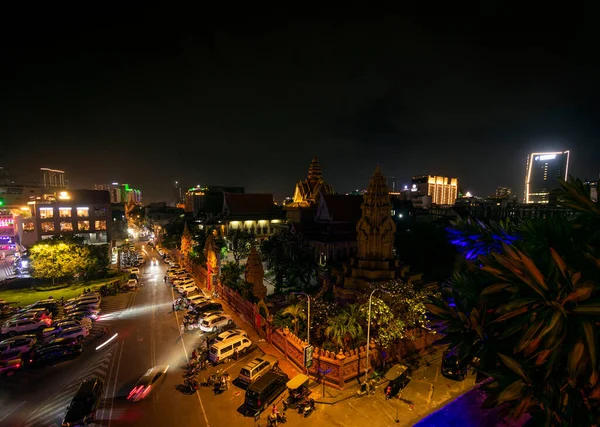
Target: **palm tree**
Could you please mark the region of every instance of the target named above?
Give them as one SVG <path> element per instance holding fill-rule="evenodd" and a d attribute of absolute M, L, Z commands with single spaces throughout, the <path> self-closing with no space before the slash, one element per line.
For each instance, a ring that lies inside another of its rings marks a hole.
<path fill-rule="evenodd" d="M 351 342 L 354 348 L 356 340 L 363 337 L 363 330 L 361 322 L 362 318 L 362 314 L 360 308 L 356 303 L 348 306 L 338 315 L 328 320 L 328 325 L 324 332 L 325 336 L 333 342 L 345 350 L 349 347 L 348 343 Z"/>
<path fill-rule="evenodd" d="M 297 304 L 291 305 L 287 307 L 282 311 L 282 315 L 287 316 L 292 316 L 292 321 L 294 328 L 294 335 L 298 336 L 299 322 L 301 320 L 306 320 L 306 314 L 303 305 Z"/>
<path fill-rule="evenodd" d="M 438 300 L 427 308 L 440 322 L 439 327 L 452 348 L 457 349 L 461 357 L 467 360 L 477 357 L 480 361 L 479 369 L 493 379 L 487 388 L 488 398 L 485 404 L 507 408 L 511 417 L 518 418 L 527 412 L 542 425 L 560 426 L 565 425 L 589 426 L 597 424 L 600 414 L 600 385 L 598 374 L 598 338 L 595 327 L 600 318 L 600 258 L 598 240 L 600 210 L 597 204 L 590 201 L 580 180 L 569 183 L 562 182 L 561 200 L 577 213 L 571 218 L 539 219 L 511 226 L 507 233 L 516 236 L 511 245 L 505 243 L 481 252 L 489 254 L 479 257 L 473 265 L 454 276 L 447 298 Z"/>

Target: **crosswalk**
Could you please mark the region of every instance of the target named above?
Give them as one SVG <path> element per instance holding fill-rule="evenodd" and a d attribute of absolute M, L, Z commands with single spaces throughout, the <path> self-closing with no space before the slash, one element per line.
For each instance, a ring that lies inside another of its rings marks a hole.
<path fill-rule="evenodd" d="M 60 426 L 66 410 L 66 408 L 80 384 L 85 378 L 95 377 L 99 378 L 106 383 L 108 379 L 111 364 L 119 344 L 113 344 L 110 348 L 105 351 L 103 355 L 90 366 L 85 369 L 73 378 L 69 385 L 65 387 L 40 405 L 24 420 L 20 427 L 51 427 Z"/>

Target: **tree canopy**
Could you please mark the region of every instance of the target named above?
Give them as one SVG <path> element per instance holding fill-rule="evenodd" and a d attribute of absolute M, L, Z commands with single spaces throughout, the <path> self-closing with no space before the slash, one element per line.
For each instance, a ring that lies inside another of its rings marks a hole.
<path fill-rule="evenodd" d="M 568 217 L 547 217 L 517 223 L 487 224 L 472 221 L 456 223 L 450 235 L 468 260 L 461 271 L 456 273 L 444 295 L 428 307 L 450 346 L 463 360 L 470 362 L 493 380 L 486 388 L 488 395 L 486 405 L 505 408 L 510 416 L 518 418 L 527 412 L 533 417 L 536 425 L 563 426 L 593 426 L 600 422 L 600 392 L 597 324 L 600 320 L 600 206 L 591 200 L 583 184 L 577 180 L 569 183 L 563 182 L 558 196 L 560 203 L 573 209 L 574 214 Z"/>
<path fill-rule="evenodd" d="M 86 245 L 82 243 L 82 239 L 60 237 L 38 242 L 29 249 L 33 277 L 45 279 L 71 279 L 80 276 L 89 279 L 104 276 L 109 268 L 108 245 Z"/>
<path fill-rule="evenodd" d="M 317 266 L 314 256 L 314 250 L 309 244 L 307 240 L 300 235 L 289 230 L 282 230 L 274 235 L 270 238 L 262 243 L 261 252 L 268 265 L 269 269 L 272 274 L 276 292 L 280 292 L 284 289 L 289 289 L 306 290 L 310 285 L 311 281 L 315 275 Z"/>
<path fill-rule="evenodd" d="M 247 258 L 249 254 L 251 249 L 251 245 L 254 241 L 254 237 L 252 233 L 247 230 L 239 229 L 231 229 L 228 234 L 227 237 L 230 243 L 230 248 L 235 261 L 237 264 L 242 259 Z"/>

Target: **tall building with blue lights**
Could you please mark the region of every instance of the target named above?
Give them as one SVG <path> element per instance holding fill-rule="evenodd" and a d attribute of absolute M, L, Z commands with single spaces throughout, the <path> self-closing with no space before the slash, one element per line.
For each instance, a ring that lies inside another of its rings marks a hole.
<path fill-rule="evenodd" d="M 549 203 L 551 191 L 560 188 L 559 179 L 566 180 L 568 175 L 569 159 L 569 150 L 565 151 L 537 153 L 532 153 L 528 156 L 526 173 L 525 192 L 525 203 Z"/>

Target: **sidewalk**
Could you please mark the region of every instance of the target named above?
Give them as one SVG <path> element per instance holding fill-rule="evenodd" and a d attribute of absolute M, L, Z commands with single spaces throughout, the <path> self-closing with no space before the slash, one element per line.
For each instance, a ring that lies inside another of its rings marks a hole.
<path fill-rule="evenodd" d="M 358 382 L 354 385 L 343 390 L 325 385 L 325 393 L 323 396 L 323 386 L 320 381 L 311 386 L 314 394 L 315 402 L 328 405 L 332 405 L 354 397 L 361 397 L 360 392 L 361 387 Z M 430 353 L 420 356 L 413 356 L 400 362 L 409 368 L 409 373 L 419 374 L 419 369 L 430 366 L 434 362 L 441 359 L 444 348 L 438 348 Z M 383 377 L 375 386 L 375 393 L 388 383 Z M 406 398 L 406 394 L 410 394 L 410 389 L 402 392 L 403 397 L 407 400 L 411 400 Z M 416 377 L 414 381 L 419 381 Z M 411 375 L 408 376 L 412 379 Z"/>

